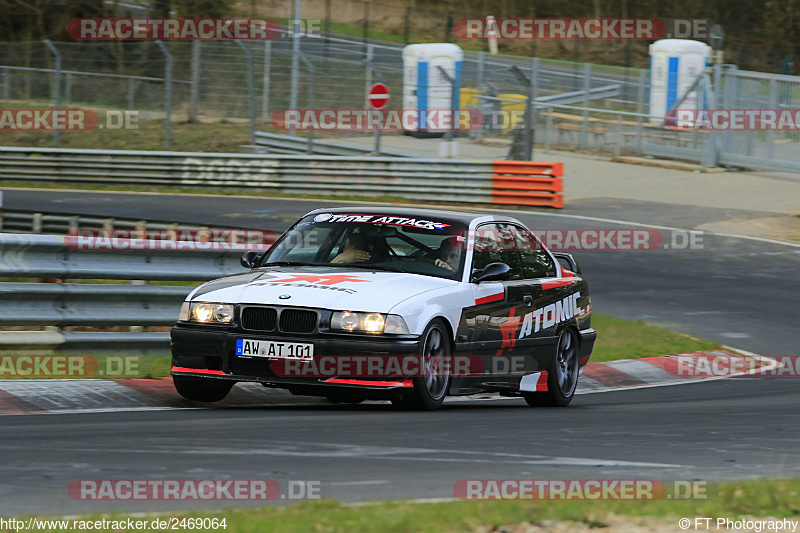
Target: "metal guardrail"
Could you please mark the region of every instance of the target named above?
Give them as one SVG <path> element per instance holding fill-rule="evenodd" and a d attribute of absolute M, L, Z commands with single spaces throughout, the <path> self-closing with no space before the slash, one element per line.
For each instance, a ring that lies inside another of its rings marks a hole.
<path fill-rule="evenodd" d="M 95 326 L 170 325 L 175 322 L 181 304 L 192 287 L 175 286 L 112 284 L 0 282 L 0 297 L 3 301 L 0 311 L 0 324 L 19 326 Z"/>
<path fill-rule="evenodd" d="M 249 147 L 254 153 L 287 154 L 305 154 L 339 156 L 363 156 L 373 153 L 369 150 L 361 147 L 328 142 L 321 140 L 302 137 L 294 137 L 266 132 L 256 131 L 254 135 L 255 139 L 254 146 Z M 394 157 L 419 157 L 411 154 L 381 149 L 380 155 Z"/>
<path fill-rule="evenodd" d="M 184 281 L 206 280 L 242 271 L 239 261 L 243 250 L 230 245 L 231 251 L 219 250 L 187 249 L 176 244 L 174 249 L 160 241 L 142 241 L 158 243 L 148 250 L 131 244 L 131 249 L 123 250 L 94 249 L 92 244 L 77 237 L 13 234 L 0 234 L 0 277 L 87 279 Z"/>
<path fill-rule="evenodd" d="M 50 281 L 76 279 L 201 281 L 244 271 L 239 262 L 242 249 L 204 251 L 200 250 L 163 249 L 159 241 L 149 241 L 155 249 L 119 250 L 94 250 L 81 244 L 78 237 L 0 233 L 0 278 L 57 278 Z M 174 323 L 181 303 L 192 287 L 144 284 L 96 283 L 40 283 L 14 281 L 0 282 L 0 326 L 165 326 Z M 101 348 L 110 350 L 128 348 L 147 348 L 167 352 L 170 337 L 166 332 L 28 331 L 0 331 L 0 350 L 13 350 L 25 348 Z"/>
<path fill-rule="evenodd" d="M 207 226 L 150 221 L 141 219 L 129 219 L 113 217 L 102 217 L 79 215 L 69 215 L 23 211 L 13 211 L 0 209 L 0 231 L 10 233 L 59 234 L 65 234 L 79 230 L 100 230 L 111 231 L 119 229 L 130 230 L 154 231 L 178 229 L 185 230 L 197 230 L 210 228 Z"/>
<path fill-rule="evenodd" d="M 0 179 L 34 181 L 121 184 L 185 187 L 226 187 L 267 189 L 276 193 L 377 196 L 395 196 L 414 199 L 480 203 L 491 203 L 492 162 L 414 158 L 269 155 L 99 150 L 78 150 L 0 147 Z"/>

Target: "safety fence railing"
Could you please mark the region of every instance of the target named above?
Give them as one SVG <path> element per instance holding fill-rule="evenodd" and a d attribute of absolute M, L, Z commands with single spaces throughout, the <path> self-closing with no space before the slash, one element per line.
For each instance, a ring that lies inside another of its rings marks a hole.
<path fill-rule="evenodd" d="M 186 187 L 202 187 L 206 190 L 218 187 L 257 189 L 281 194 L 339 196 L 343 195 L 368 197 L 385 196 L 427 201 L 490 204 L 495 203 L 493 162 L 448 159 L 271 155 L 171 152 L 120 151 L 0 147 L 0 179 L 26 181 Z M 560 192 L 544 191 L 560 196 Z M 524 202 L 519 205 L 532 205 Z"/>
<path fill-rule="evenodd" d="M 4 304 L 0 307 L 0 350 L 76 348 L 102 348 L 110 350 L 133 347 L 166 350 L 170 344 L 167 331 L 143 331 L 141 326 L 167 326 L 175 322 L 180 305 L 195 284 L 185 282 L 196 282 L 245 271 L 239 260 L 247 246 L 207 245 L 194 243 L 190 246 L 144 240 L 120 239 L 110 243 L 76 235 L 58 236 L 0 233 L 0 295 Z M 170 285 L 150 284 L 153 281 L 174 282 Z M 19 329 L 36 326 L 46 330 Z"/>

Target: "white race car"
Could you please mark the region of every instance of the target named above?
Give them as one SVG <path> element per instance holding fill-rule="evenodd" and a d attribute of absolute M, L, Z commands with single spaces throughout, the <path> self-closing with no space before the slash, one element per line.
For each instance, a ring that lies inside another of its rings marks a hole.
<path fill-rule="evenodd" d="M 587 285 L 571 255 L 549 252 L 522 223 L 510 217 L 450 211 L 388 207 L 355 207 L 314 210 L 301 218 L 266 252 L 245 252 L 241 262 L 249 271 L 207 282 L 189 293 L 172 333 L 172 374 L 177 392 L 191 400 L 209 402 L 222 400 L 236 382 L 249 381 L 286 389 L 296 394 L 325 396 L 336 402 L 356 403 L 368 399 L 388 399 L 401 408 L 438 409 L 446 396 L 491 392 L 522 397 L 531 405 L 567 405 L 572 400 L 580 373 L 590 356 L 597 333 L 590 327 L 591 303 Z"/>

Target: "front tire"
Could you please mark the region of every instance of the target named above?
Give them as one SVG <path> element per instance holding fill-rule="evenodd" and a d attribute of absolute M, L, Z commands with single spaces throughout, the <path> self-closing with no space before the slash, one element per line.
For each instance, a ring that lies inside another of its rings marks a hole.
<path fill-rule="evenodd" d="M 572 401 L 577 385 L 579 368 L 578 347 L 575 334 L 572 329 L 568 328 L 561 331 L 554 351 L 554 355 L 548 367 L 548 392 L 532 392 L 522 393 L 529 406 L 567 406 Z"/>
<path fill-rule="evenodd" d="M 433 411 L 441 406 L 449 390 L 450 376 L 448 360 L 451 354 L 451 345 L 447 329 L 442 320 L 436 319 L 427 326 L 423 334 L 419 356 L 421 361 L 422 376 L 412 378 L 413 388 L 404 398 L 392 402 L 394 406 L 404 409 L 425 410 Z"/>
<path fill-rule="evenodd" d="M 206 402 L 216 402 L 225 398 L 235 383 L 231 381 L 185 376 L 173 376 L 173 383 L 178 393 L 185 398 L 193 401 Z"/>

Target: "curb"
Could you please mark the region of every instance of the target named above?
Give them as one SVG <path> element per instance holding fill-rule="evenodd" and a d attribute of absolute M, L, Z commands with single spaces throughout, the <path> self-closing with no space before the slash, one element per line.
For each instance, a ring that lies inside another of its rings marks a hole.
<path fill-rule="evenodd" d="M 201 408 L 207 407 L 185 400 L 177 394 L 170 378 L 161 379 L 34 379 L 0 380 L 0 415 L 104 412 Z M 712 380 L 749 373 L 717 373 L 703 367 L 709 360 L 729 362 L 725 368 L 730 369 L 737 363 L 747 359 L 752 368 L 753 360 L 764 361 L 760 356 L 737 354 L 724 350 L 709 352 L 701 352 L 599 363 L 589 363 L 580 379 L 577 394 L 584 394 L 628 389 L 671 385 Z M 221 403 L 213 404 L 215 408 L 331 405 L 323 398 L 295 396 L 284 390 L 267 388 L 255 383 L 239 383 Z M 476 399 L 500 399 L 495 395 L 476 395 Z M 452 398 L 458 401 L 470 401 L 470 397 Z"/>

